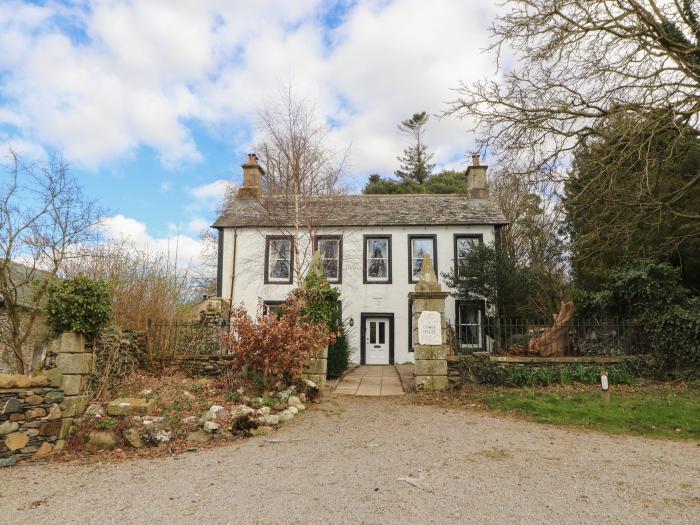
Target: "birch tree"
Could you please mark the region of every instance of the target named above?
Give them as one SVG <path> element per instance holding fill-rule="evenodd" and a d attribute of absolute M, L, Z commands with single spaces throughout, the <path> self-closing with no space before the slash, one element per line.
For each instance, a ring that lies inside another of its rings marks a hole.
<path fill-rule="evenodd" d="M 0 325 L 0 343 L 3 360 L 19 373 L 28 371 L 29 364 L 23 350 L 40 318 L 50 280 L 55 277 L 68 258 L 79 256 L 79 248 L 98 237 L 96 226 L 104 214 L 94 203 L 83 196 L 81 189 L 73 178 L 69 176 L 66 163 L 58 156 L 44 163 L 25 162 L 16 151 L 9 150 L 3 168 L 0 185 L 0 293 L 5 319 Z"/>
<path fill-rule="evenodd" d="M 329 196 L 345 192 L 342 183 L 347 163 L 348 149 L 337 153 L 329 145 L 328 130 L 319 116 L 314 105 L 306 99 L 296 96 L 291 87 L 287 87 L 276 100 L 259 110 L 258 121 L 261 140 L 255 149 L 265 171 L 263 194 L 260 203 L 268 209 L 284 206 L 288 209 L 292 224 L 290 233 L 293 238 L 294 264 L 293 272 L 300 279 L 307 260 L 301 252 L 300 237 L 306 232 L 311 239 L 323 217 L 319 213 L 332 213 L 332 209 L 320 210 L 315 208 L 312 214 L 311 201 L 317 197 Z"/>

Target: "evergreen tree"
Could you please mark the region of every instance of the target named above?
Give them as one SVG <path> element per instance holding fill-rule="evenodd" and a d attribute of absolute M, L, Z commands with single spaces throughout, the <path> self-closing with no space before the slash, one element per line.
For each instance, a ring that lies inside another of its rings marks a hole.
<path fill-rule="evenodd" d="M 396 176 L 403 181 L 412 181 L 418 184 L 424 184 L 430 177 L 433 169 L 435 165 L 430 163 L 433 157 L 433 153 L 428 153 L 427 147 L 423 142 L 424 127 L 429 118 L 425 111 L 413 114 L 411 118 L 403 121 L 397 126 L 400 133 L 413 139 L 414 144 L 405 149 L 403 155 L 397 158 L 401 164 L 400 169 L 395 172 Z"/>
<path fill-rule="evenodd" d="M 635 259 L 646 258 L 669 263 L 680 268 L 684 285 L 700 292 L 700 230 L 696 217 L 700 204 L 700 186 L 690 187 L 700 174 L 700 143 L 691 129 L 683 126 L 649 136 L 647 123 L 640 124 L 638 118 L 625 116 L 608 120 L 596 130 L 599 138 L 586 141 L 574 151 L 572 169 L 565 187 L 563 205 L 566 215 L 565 231 L 569 238 L 574 278 L 578 288 L 596 290 L 603 272 Z M 673 205 L 660 210 L 654 203 L 673 200 Z M 665 124 L 663 115 L 653 114 L 647 118 Z M 630 144 L 637 144 L 637 148 L 630 148 Z"/>

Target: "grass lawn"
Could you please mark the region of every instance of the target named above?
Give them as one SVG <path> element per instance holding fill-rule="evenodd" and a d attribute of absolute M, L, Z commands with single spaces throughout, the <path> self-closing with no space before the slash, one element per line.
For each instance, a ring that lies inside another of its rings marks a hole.
<path fill-rule="evenodd" d="M 538 422 L 560 425 L 574 425 L 606 432 L 639 434 L 663 438 L 700 439 L 700 387 L 696 385 L 656 383 L 629 387 L 612 387 L 610 403 L 606 403 L 601 397 L 600 389 L 596 387 L 587 387 L 583 389 L 549 388 L 541 389 L 500 389 L 496 392 L 487 393 L 482 391 L 480 397 L 486 407 L 499 412 L 520 415 Z"/>

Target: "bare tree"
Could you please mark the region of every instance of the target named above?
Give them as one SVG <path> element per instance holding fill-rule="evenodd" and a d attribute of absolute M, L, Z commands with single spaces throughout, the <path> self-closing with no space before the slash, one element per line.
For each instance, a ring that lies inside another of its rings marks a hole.
<path fill-rule="evenodd" d="M 567 293 L 567 281 L 566 246 L 561 232 L 562 226 L 562 210 L 551 197 L 548 185 L 532 185 L 499 166 L 491 175 L 490 185 L 493 197 L 509 222 L 500 232 L 500 247 L 510 259 L 526 266 L 534 277 L 530 283 L 533 288 L 529 296 L 530 303 L 543 319 L 558 310 L 561 301 Z"/>
<path fill-rule="evenodd" d="M 332 210 L 311 205 L 314 198 L 344 193 L 342 183 L 345 172 L 349 150 L 338 153 L 333 151 L 328 144 L 328 130 L 318 115 L 314 106 L 307 100 L 296 96 L 289 85 L 280 95 L 278 100 L 265 106 L 258 112 L 259 128 L 262 138 L 256 149 L 265 171 L 263 195 L 260 202 L 268 209 L 274 209 L 277 217 L 281 205 L 287 208 L 291 217 L 294 255 L 294 273 L 300 278 L 308 258 L 301 253 L 300 238 L 303 231 L 312 237 L 321 218 L 318 213 L 332 213 Z M 281 228 L 288 225 L 280 224 Z"/>
<path fill-rule="evenodd" d="M 199 236 L 202 246 L 200 254 L 202 262 L 201 267 L 194 272 L 193 279 L 193 286 L 196 296 L 201 299 L 202 296 L 214 296 L 216 292 L 217 255 L 218 251 L 218 233 L 208 226 L 200 232 Z M 231 202 L 236 196 L 238 189 L 235 185 L 231 183 L 226 188 L 224 195 L 221 200 L 217 205 L 215 210 L 216 216 L 220 215 L 227 209 Z"/>
<path fill-rule="evenodd" d="M 700 6 L 695 0 L 514 0 L 492 28 L 493 41 L 489 50 L 497 55 L 500 63 L 516 64 L 503 72 L 502 79 L 460 85 L 457 99 L 453 101 L 447 113 L 473 119 L 475 131 L 481 136 L 480 147 L 498 152 L 504 164 L 521 167 L 518 174 L 529 180 L 539 179 L 544 173 L 550 181 L 560 182 L 566 177 L 571 153 L 579 147 L 598 138 L 603 123 L 615 117 L 630 126 L 620 134 L 620 144 L 624 147 L 623 156 L 637 156 L 643 160 L 648 158 L 648 150 L 658 134 L 674 132 L 679 141 L 684 140 L 688 129 L 697 137 L 700 132 Z M 672 192 L 659 195 L 654 192 L 655 175 L 651 166 L 638 172 L 635 182 L 644 198 L 630 206 L 644 206 L 644 214 L 650 216 L 660 210 L 699 221 L 700 213 L 677 207 L 676 202 L 700 182 L 700 173 L 689 173 L 683 184 Z M 600 160 L 599 188 L 611 178 L 607 167 L 617 170 L 618 149 L 614 156 Z M 671 142 L 665 154 L 671 159 L 675 154 L 676 143 Z"/>
<path fill-rule="evenodd" d="M 26 372 L 29 365 L 23 348 L 29 340 L 40 317 L 50 280 L 57 275 L 63 264 L 70 258 L 79 256 L 79 247 L 95 239 L 98 233 L 95 227 L 104 214 L 93 202 L 85 199 L 75 180 L 68 175 L 67 166 L 61 157 L 53 158 L 46 163 L 26 163 L 14 150 L 9 150 L 0 188 L 0 292 L 5 319 L 0 324 L 0 350 L 3 360 L 18 372 Z"/>

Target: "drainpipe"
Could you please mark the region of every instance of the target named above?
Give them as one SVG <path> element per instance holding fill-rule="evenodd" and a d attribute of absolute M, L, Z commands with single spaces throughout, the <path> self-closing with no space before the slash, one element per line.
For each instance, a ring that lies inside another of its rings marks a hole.
<path fill-rule="evenodd" d="M 232 273 L 231 278 L 231 282 L 229 302 L 229 308 L 231 309 L 233 306 L 233 298 L 235 278 L 236 268 L 237 241 L 237 229 L 234 228 L 234 235 L 233 254 Z"/>

